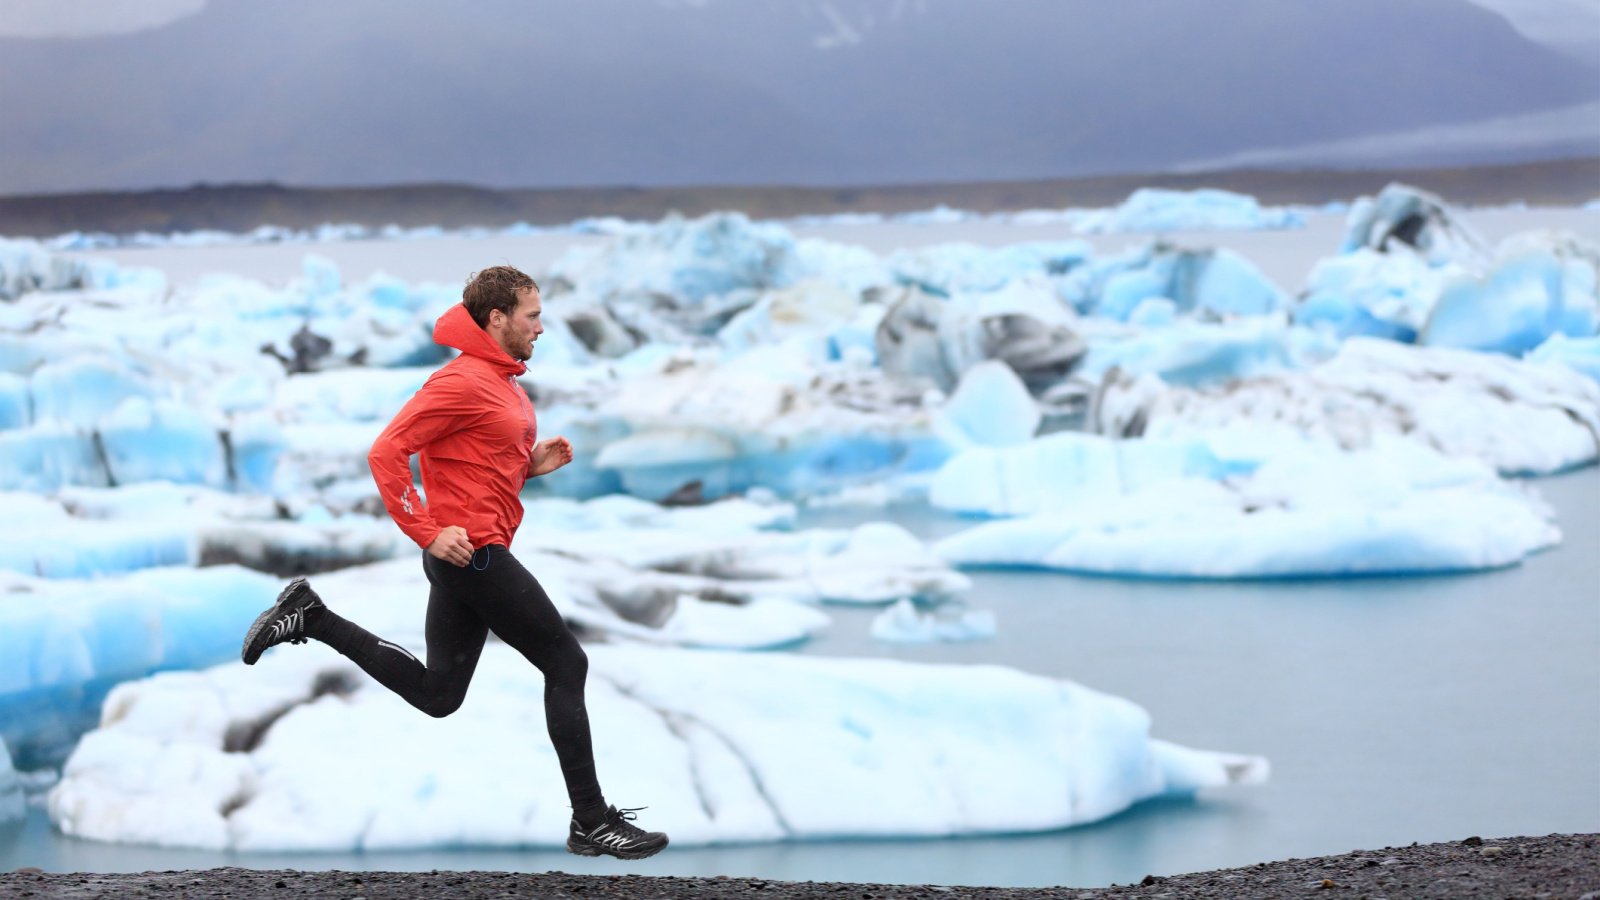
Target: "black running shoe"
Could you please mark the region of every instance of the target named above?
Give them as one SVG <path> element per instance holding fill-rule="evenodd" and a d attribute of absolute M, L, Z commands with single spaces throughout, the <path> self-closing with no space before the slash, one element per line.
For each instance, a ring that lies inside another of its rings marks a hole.
<path fill-rule="evenodd" d="M 285 642 L 299 644 L 307 641 L 305 616 L 309 610 L 326 608 L 304 578 L 296 578 L 285 587 L 273 605 L 257 617 L 245 636 L 241 653 L 244 664 L 253 665 L 267 648 Z"/>
<path fill-rule="evenodd" d="M 607 811 L 602 823 L 585 832 L 576 820 L 572 822 L 570 835 L 566 846 L 570 853 L 583 856 L 609 855 L 622 859 L 641 859 L 654 855 L 667 846 L 669 837 L 661 832 L 646 832 L 631 823 L 638 808 L 619 810 L 612 805 Z"/>

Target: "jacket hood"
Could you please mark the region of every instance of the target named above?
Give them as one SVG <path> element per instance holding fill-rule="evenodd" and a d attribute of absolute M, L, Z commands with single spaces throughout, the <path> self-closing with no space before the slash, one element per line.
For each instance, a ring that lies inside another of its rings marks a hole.
<path fill-rule="evenodd" d="M 509 375 L 520 375 L 526 372 L 526 364 L 514 359 L 483 329 L 477 325 L 463 304 L 458 303 L 450 308 L 436 321 L 433 332 L 433 338 L 436 343 L 456 349 L 467 355 L 485 360 Z"/>

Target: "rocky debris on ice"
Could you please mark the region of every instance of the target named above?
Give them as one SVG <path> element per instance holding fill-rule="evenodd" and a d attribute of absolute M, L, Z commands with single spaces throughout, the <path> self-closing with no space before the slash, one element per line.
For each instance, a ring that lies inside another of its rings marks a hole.
<path fill-rule="evenodd" d="M 1019 279 L 994 292 L 958 294 L 946 300 L 917 289 L 903 289 L 889 305 L 875 332 L 876 357 L 885 373 L 924 380 L 948 392 L 971 366 L 989 360 L 1001 360 L 1032 385 L 1051 384 L 1066 375 L 1083 355 L 1087 347 L 1075 332 L 1075 313 L 1058 300 L 1048 284 L 1032 279 Z"/>
<path fill-rule="evenodd" d="M 1364 247 L 1381 253 L 1402 247 L 1415 250 L 1431 265 L 1440 265 L 1452 261 L 1471 267 L 1489 256 L 1488 243 L 1455 213 L 1443 199 L 1429 192 L 1399 183 L 1390 183 L 1375 197 L 1360 197 L 1353 203 L 1348 216 L 1341 252 L 1348 253 Z"/>

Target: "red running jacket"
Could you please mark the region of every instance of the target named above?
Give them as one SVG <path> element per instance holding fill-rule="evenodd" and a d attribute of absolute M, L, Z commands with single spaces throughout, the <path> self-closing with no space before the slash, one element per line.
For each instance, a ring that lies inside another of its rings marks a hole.
<path fill-rule="evenodd" d="M 463 305 L 454 305 L 436 321 L 434 342 L 461 350 L 461 354 L 434 373 L 381 433 L 369 451 L 368 462 L 386 509 L 404 533 L 425 550 L 446 526 L 457 525 L 465 529 L 474 549 L 491 544 L 509 545 L 524 513 L 519 494 L 530 474 L 531 451 L 537 437 L 534 406 L 515 378 L 527 370 L 525 364 L 511 358 L 471 317 Z M 426 505 L 414 488 L 409 457 L 421 454 L 421 476 L 427 499 Z"/>

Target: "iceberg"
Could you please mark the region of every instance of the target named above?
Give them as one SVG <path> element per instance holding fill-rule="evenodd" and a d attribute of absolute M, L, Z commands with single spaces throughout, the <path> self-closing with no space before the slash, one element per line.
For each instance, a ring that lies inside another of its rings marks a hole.
<path fill-rule="evenodd" d="M 903 289 L 892 300 L 877 327 L 875 337 L 876 356 L 883 371 L 890 375 L 928 382 L 942 390 L 952 389 L 970 367 L 991 359 L 1003 361 L 1031 386 L 1043 386 L 1057 381 L 1072 369 L 1085 352 L 1084 342 L 1075 334 L 1076 315 L 1056 298 L 1050 287 L 1037 279 L 1022 278 L 991 292 L 958 294 L 945 300 L 916 288 Z"/>
<path fill-rule="evenodd" d="M 1253 378 L 1208 388 L 1172 387 L 1155 378 L 1108 373 L 1098 391 L 1088 428 L 1106 435 L 1181 438 L 1251 423 L 1278 426 L 1354 449 L 1371 446 L 1377 435 L 1406 435 L 1451 456 L 1481 460 L 1505 474 L 1548 474 L 1593 462 L 1600 456 L 1600 385 L 1567 366 L 1462 350 L 1417 347 L 1369 338 L 1351 338 L 1329 360 L 1307 370 Z"/>
<path fill-rule="evenodd" d="M 930 484 L 928 502 L 937 507 L 969 515 L 1022 516 L 1076 508 L 1114 504 L 1124 497 L 1167 482 L 1190 478 L 1215 479 L 1250 468 L 1232 466 L 1217 457 L 1204 440 L 1112 440 L 1100 435 L 1060 432 L 1008 447 L 973 447 L 957 453 L 938 470 Z"/>
<path fill-rule="evenodd" d="M 1502 480 L 1489 467 L 1473 460 L 1451 459 L 1407 438 L 1383 436 L 1366 449 L 1347 451 L 1331 443 L 1309 442 L 1292 432 L 1235 428 L 1222 447 L 1231 443 L 1245 452 L 1237 457 L 1215 448 L 1214 454 L 1249 473 L 1223 479 L 1174 476 L 1188 471 L 1187 455 L 1165 448 L 1151 474 L 1161 478 L 1134 490 L 1102 485 L 1093 478 L 1113 466 L 1101 458 L 1078 462 L 1083 446 L 1065 442 L 1031 456 L 1060 458 L 1059 468 L 1077 474 L 1086 488 L 1057 505 L 1037 504 L 1034 513 L 983 524 L 938 541 L 934 550 L 955 565 L 1037 567 L 1076 572 L 1137 577 L 1227 579 L 1445 573 L 1509 566 L 1561 540 L 1550 510 L 1532 491 Z M 1018 508 L 1016 491 L 1005 493 L 1000 480 L 965 487 L 965 504 L 992 509 Z M 1003 473 L 1020 467 L 1002 459 L 989 467 Z M 1033 463 L 1016 447 L 997 452 Z"/>
<path fill-rule="evenodd" d="M 1444 285 L 1418 338 L 1419 343 L 1520 355 L 1533 349 L 1556 333 L 1575 338 L 1592 337 L 1600 326 L 1600 246 L 1569 233 L 1546 232 L 1520 235 L 1503 242 L 1485 277 L 1460 276 Z"/>
<path fill-rule="evenodd" d="M 796 242 L 788 230 L 774 223 L 755 223 L 741 213 L 718 213 L 695 219 L 670 216 L 655 225 L 623 232 L 614 243 L 573 247 L 551 267 L 552 281 L 578 285 L 604 298 L 657 295 L 693 303 L 741 289 L 761 290 L 789 286 L 803 275 Z"/>
<path fill-rule="evenodd" d="M 1288 229 L 1304 227 L 1306 220 L 1302 212 L 1285 208 L 1263 207 L 1255 197 L 1217 189 L 1202 189 L 1186 191 L 1141 187 L 1115 208 L 1088 212 L 1079 218 L 1075 229 L 1080 233 L 1093 234 L 1181 231 Z"/>
<path fill-rule="evenodd" d="M 1091 261 L 1062 275 L 1057 285 L 1061 298 L 1080 312 L 1126 321 L 1143 302 L 1156 297 L 1171 301 L 1178 313 L 1194 312 L 1221 318 L 1237 315 L 1259 315 L 1285 309 L 1290 305 L 1285 294 L 1244 257 L 1226 248 L 1189 250 L 1158 242 L 1114 257 Z"/>
<path fill-rule="evenodd" d="M 51 253 L 37 241 L 0 238 L 0 302 L 14 300 L 31 291 L 62 291 L 79 289 L 95 285 L 96 267 L 89 262 L 73 257 Z"/>
<path fill-rule="evenodd" d="M 994 834 L 1049 830 L 1101 820 L 1143 800 L 1265 781 L 1269 765 L 1260 757 L 1189 749 L 1150 737 L 1150 716 L 1133 703 L 1066 681 L 1033 676 L 1010 669 L 623 646 L 590 647 L 588 708 L 607 791 L 646 804 L 676 844 Z M 316 645 L 266 657 L 253 670 L 236 663 L 200 672 L 168 673 L 120 686 L 107 700 L 100 727 L 83 738 L 48 797 L 50 819 L 65 834 L 92 840 L 251 852 L 550 846 L 564 841 L 570 812 L 544 725 L 537 672 L 509 647 L 487 646 L 462 710 L 446 720 L 426 719 L 380 688 L 369 687 L 333 652 Z M 516 748 L 523 777 L 508 791 L 503 776 L 507 748 Z M 413 752 L 374 756 L 371 747 L 403 744 Z"/>
<path fill-rule="evenodd" d="M 1455 213 L 1443 199 L 1429 192 L 1399 183 L 1390 183 L 1375 197 L 1362 197 L 1354 201 L 1349 212 L 1341 252 L 1346 254 L 1364 247 L 1382 253 L 1397 249 L 1413 249 L 1434 266 L 1455 262 L 1471 267 L 1488 257 L 1488 246 L 1484 239 Z"/>
<path fill-rule="evenodd" d="M 45 580 L 0 571 L 0 732 L 24 769 L 61 761 L 77 735 L 90 726 L 106 692 L 117 683 L 166 669 L 191 669 L 215 664 L 236 654 L 243 631 L 281 588 L 276 579 L 233 566 L 203 568 L 152 568 L 114 579 Z"/>
<path fill-rule="evenodd" d="M 1008 365 L 991 360 L 976 364 L 964 372 L 954 393 L 938 410 L 934 427 L 950 446 L 989 445 L 1002 446 L 1021 443 L 1033 438 L 1042 420 L 1042 412 L 1023 382 Z"/>
<path fill-rule="evenodd" d="M 68 426 L 44 424 L 27 428 L 0 431 L 0 491 L 53 491 L 67 485 L 105 485 L 109 483 L 109 475 L 91 436 Z"/>
<path fill-rule="evenodd" d="M 1515 235 L 1503 241 L 1492 256 L 1475 250 L 1465 266 L 1452 256 L 1432 264 L 1407 244 L 1381 252 L 1365 247 L 1319 262 L 1308 278 L 1307 288 L 1295 311 L 1296 322 L 1343 337 L 1366 335 L 1400 341 L 1522 355 L 1555 333 L 1584 338 L 1600 328 L 1600 247 L 1569 232 L 1544 231 Z"/>
<path fill-rule="evenodd" d="M 1415 253 L 1402 248 L 1383 252 L 1364 247 L 1317 262 L 1308 278 L 1306 287 L 1293 315 L 1297 324 L 1332 333 L 1341 339 L 1356 336 L 1373 336 L 1407 343 L 1414 342 L 1424 326 L 1447 279 L 1465 276 L 1465 271 L 1452 263 L 1436 269 Z"/>
<path fill-rule="evenodd" d="M 598 433 L 621 434 L 601 445 L 592 463 L 599 469 L 613 471 L 626 492 L 655 501 L 680 495 L 709 500 L 763 486 L 787 496 L 803 496 L 889 475 L 934 468 L 948 454 L 944 443 L 933 434 L 930 418 L 920 403 L 921 388 L 886 378 L 881 372 L 845 364 L 817 366 L 802 346 L 782 345 L 716 365 L 694 364 L 621 379 L 609 395 L 567 415 Z"/>

